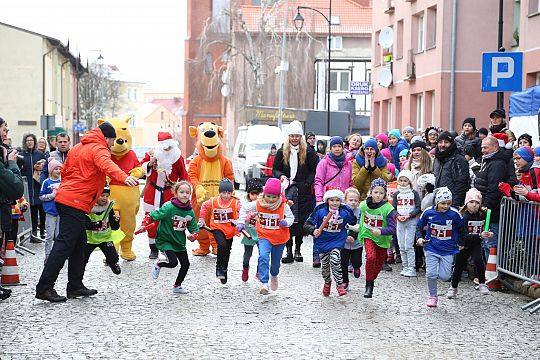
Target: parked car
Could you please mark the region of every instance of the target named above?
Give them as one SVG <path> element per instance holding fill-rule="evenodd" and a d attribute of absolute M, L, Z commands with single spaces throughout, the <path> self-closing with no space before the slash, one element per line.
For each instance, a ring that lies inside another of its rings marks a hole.
<path fill-rule="evenodd" d="M 238 190 L 240 184 L 246 185 L 248 179 L 253 177 L 260 178 L 264 177 L 263 171 L 268 155 L 273 144 L 279 148 L 283 142 L 284 135 L 277 126 L 263 125 L 252 125 L 248 126 L 241 126 L 238 132 L 233 152 L 233 166 L 235 182 L 235 186 Z"/>

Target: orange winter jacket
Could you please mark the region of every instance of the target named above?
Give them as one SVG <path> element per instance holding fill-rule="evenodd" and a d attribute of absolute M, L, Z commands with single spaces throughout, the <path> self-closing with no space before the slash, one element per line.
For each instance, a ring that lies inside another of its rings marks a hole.
<path fill-rule="evenodd" d="M 62 168 L 61 177 L 62 180 L 58 189 L 55 201 L 62 204 L 90 213 L 98 198 L 102 193 L 107 175 L 114 180 L 123 183 L 126 179 L 128 175 L 117 166 L 111 159 L 111 154 L 103 134 L 99 128 L 95 128 L 84 135 L 80 143 L 75 146 L 70 150 L 67 158 Z"/>

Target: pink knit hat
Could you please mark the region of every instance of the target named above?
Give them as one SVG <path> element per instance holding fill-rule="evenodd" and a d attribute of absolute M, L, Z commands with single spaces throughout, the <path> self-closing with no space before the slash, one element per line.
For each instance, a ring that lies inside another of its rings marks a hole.
<path fill-rule="evenodd" d="M 385 147 L 388 146 L 388 136 L 386 134 L 382 133 L 378 134 L 375 138 L 382 141 L 384 143 Z"/>
<path fill-rule="evenodd" d="M 279 179 L 275 178 L 269 178 L 266 183 L 263 190 L 263 194 L 266 194 L 280 196 L 281 192 L 281 183 Z"/>
<path fill-rule="evenodd" d="M 381 154 L 389 161 L 391 161 L 392 157 L 391 159 L 391 154 L 389 149 L 387 148 L 385 148 L 381 150 Z"/>
<path fill-rule="evenodd" d="M 393 175 L 395 176 L 396 174 L 396 168 L 394 164 L 392 163 L 387 163 L 387 168 L 392 174 Z"/>
<path fill-rule="evenodd" d="M 471 189 L 467 191 L 465 199 L 465 205 L 469 202 L 473 200 L 475 200 L 481 204 L 482 202 L 482 195 L 479 190 L 478 190 L 475 188 L 471 188 Z"/>
<path fill-rule="evenodd" d="M 48 167 L 47 167 L 49 175 L 52 174 L 53 170 L 57 168 L 58 167 L 62 167 L 62 163 L 59 162 L 59 161 L 52 157 L 49 157 L 48 162 Z"/>

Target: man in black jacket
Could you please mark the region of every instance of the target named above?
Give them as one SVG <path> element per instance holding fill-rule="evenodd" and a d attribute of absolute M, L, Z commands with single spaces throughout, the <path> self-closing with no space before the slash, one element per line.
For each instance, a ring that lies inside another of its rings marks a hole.
<path fill-rule="evenodd" d="M 466 193 L 469 188 L 469 182 L 470 178 L 469 171 L 469 165 L 463 154 L 456 145 L 454 136 L 446 130 L 439 135 L 433 168 L 433 172 L 436 178 L 435 188 L 444 187 L 448 187 L 452 193 L 452 206 L 457 208 L 463 205 Z"/>
<path fill-rule="evenodd" d="M 509 160 L 508 151 L 499 147 L 498 141 L 495 137 L 489 136 L 482 140 L 482 160 L 480 169 L 477 176 L 475 186 L 482 193 L 482 205 L 491 210 L 490 229 L 495 236 L 483 243 L 486 260 L 489 256 L 489 249 L 497 247 L 499 225 L 500 205 L 503 195 L 498 186 L 500 182 L 506 182 L 513 186 L 517 183 L 513 164 Z"/>

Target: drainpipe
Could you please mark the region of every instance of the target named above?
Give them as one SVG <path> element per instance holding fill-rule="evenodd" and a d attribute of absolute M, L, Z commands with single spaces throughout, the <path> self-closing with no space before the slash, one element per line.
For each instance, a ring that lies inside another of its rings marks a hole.
<path fill-rule="evenodd" d="M 451 44 L 451 57 L 450 80 L 450 98 L 449 121 L 449 131 L 454 131 L 454 118 L 455 96 L 455 72 L 456 50 L 456 45 L 457 11 L 457 0 L 452 0 L 452 21 Z"/>
<path fill-rule="evenodd" d="M 63 105 L 64 107 L 63 98 L 64 94 L 63 93 L 63 66 L 71 60 L 68 59 L 61 64 L 60 73 L 60 88 L 61 92 L 60 105 L 60 109 L 62 118 L 64 121 L 64 112 Z"/>
<path fill-rule="evenodd" d="M 45 95 L 46 91 L 45 90 L 46 86 L 45 65 L 45 57 L 52 52 L 57 49 L 59 45 L 56 45 L 50 50 L 44 54 L 43 53 L 42 62 L 42 111 L 42 115 L 45 115 L 46 102 Z M 46 130 L 42 130 L 43 134 L 44 135 L 41 136 L 46 137 Z M 50 80 L 52 81 L 52 77 Z"/>

